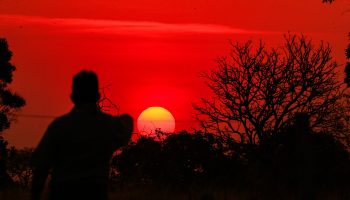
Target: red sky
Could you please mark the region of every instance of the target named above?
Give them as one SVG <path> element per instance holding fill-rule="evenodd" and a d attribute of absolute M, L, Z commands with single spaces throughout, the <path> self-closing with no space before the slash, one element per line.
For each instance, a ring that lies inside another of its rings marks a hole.
<path fill-rule="evenodd" d="M 203 80 L 198 75 L 215 67 L 215 59 L 219 56 L 227 55 L 229 49 L 228 40 L 243 42 L 249 39 L 257 40 L 262 39 L 270 45 L 280 45 L 284 34 L 289 32 L 302 33 L 317 41 L 322 40 L 330 43 L 334 50 L 334 56 L 341 65 L 345 62 L 344 50 L 348 41 L 347 35 L 350 26 L 350 0 L 338 0 L 332 5 L 322 4 L 320 0 L 287 0 L 283 1 L 267 0 L 263 1 L 251 0 L 244 1 L 228 0 L 179 0 L 175 1 L 145 0 L 63 0 L 59 1 L 47 0 L 0 0 L 0 37 L 6 37 L 14 54 L 13 62 L 17 67 L 14 78 L 13 89 L 22 95 L 27 101 L 26 107 L 21 111 L 17 121 L 5 134 L 11 145 L 22 147 L 36 145 L 52 118 L 34 118 L 30 115 L 58 116 L 69 111 L 73 106 L 69 98 L 72 76 L 82 69 L 90 69 L 97 72 L 102 86 L 110 85 L 107 94 L 120 108 L 121 113 L 128 112 L 136 119 L 143 110 L 150 106 L 163 106 L 173 113 L 176 120 L 176 130 L 187 129 L 197 124 L 192 118 L 192 103 L 209 94 Z"/>

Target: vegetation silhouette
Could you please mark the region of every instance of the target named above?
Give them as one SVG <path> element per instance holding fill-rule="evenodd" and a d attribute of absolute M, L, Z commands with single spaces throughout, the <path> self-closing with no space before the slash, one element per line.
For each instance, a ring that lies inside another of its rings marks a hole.
<path fill-rule="evenodd" d="M 322 0 L 323 3 L 332 3 L 336 0 Z"/>
<path fill-rule="evenodd" d="M 113 184 L 117 184 L 117 188 L 122 188 L 126 190 L 133 188 L 141 188 L 150 187 L 157 188 L 161 191 L 173 192 L 177 194 L 182 194 L 199 197 L 204 191 L 200 190 L 195 193 L 199 194 L 192 194 L 193 188 L 204 187 L 209 187 L 220 182 L 220 185 L 226 185 L 220 181 L 232 181 L 231 173 L 236 175 L 235 171 L 239 163 L 230 156 L 223 153 L 219 143 L 212 135 L 197 131 L 193 133 L 182 131 L 182 132 L 169 135 L 164 140 L 159 140 L 154 137 L 142 137 L 136 142 L 129 145 L 123 149 L 121 153 L 113 158 L 112 167 L 119 171 Z M 211 196 L 208 194 L 202 194 L 206 197 Z"/>
<path fill-rule="evenodd" d="M 33 154 L 34 149 L 33 148 L 29 148 L 17 149 L 15 147 L 11 147 L 8 152 L 8 172 L 15 186 L 21 188 L 19 189 L 25 190 L 29 188 L 31 184 L 31 181 L 33 173 L 33 168 L 30 162 Z"/>
<path fill-rule="evenodd" d="M 255 184 L 264 184 L 264 191 L 275 196 L 270 196 L 270 198 L 276 199 L 283 199 L 290 189 L 293 191 L 296 199 L 322 199 L 319 193 L 339 190 L 345 194 L 344 190 L 349 186 L 348 180 L 350 171 L 349 154 L 342 144 L 334 138 L 331 134 L 324 132 L 316 132 L 312 130 L 308 123 L 309 119 L 308 115 L 304 113 L 297 113 L 292 122 L 288 127 L 266 143 L 261 143 L 252 151 L 248 157 L 249 163 L 249 169 L 252 180 L 255 180 Z"/>
<path fill-rule="evenodd" d="M 32 186 L 32 200 L 40 199 L 45 182 L 51 170 L 50 193 L 50 199 L 107 199 L 107 189 L 109 166 L 109 162 L 114 151 L 118 148 L 127 144 L 131 137 L 131 133 L 133 129 L 133 121 L 131 117 L 126 114 L 116 117 L 103 113 L 99 108 L 97 104 L 100 98 L 98 87 L 98 80 L 95 73 L 88 71 L 82 71 L 74 76 L 72 90 L 71 98 L 75 105 L 71 112 L 54 120 L 49 126 L 38 146 L 33 153 L 32 163 L 34 168 Z"/>
<path fill-rule="evenodd" d="M 204 117 L 199 119 L 205 131 L 191 133 L 186 131 L 171 135 L 162 141 L 146 137 L 128 146 L 114 158 L 113 164 L 124 187 L 140 187 L 140 185 L 156 185 L 156 187 L 166 187 L 177 188 L 181 191 L 187 191 L 191 188 L 216 188 L 239 191 L 249 195 L 245 198 L 256 199 L 323 199 L 330 195 L 332 199 L 348 199 L 350 195 L 348 191 L 350 174 L 349 150 L 343 141 L 349 137 L 348 120 L 348 113 L 343 104 L 344 100 L 349 100 L 342 83 L 338 81 L 335 71 L 337 67 L 331 56 L 331 48 L 323 43 L 316 47 L 305 36 L 287 35 L 282 49 L 267 50 L 261 42 L 256 49 L 251 42 L 243 44 L 232 44 L 233 48 L 230 60 L 223 58 L 218 60 L 219 67 L 207 75 L 209 86 L 216 96 L 213 101 L 202 99 L 203 106 L 194 106 Z"/>
<path fill-rule="evenodd" d="M 188 193 L 192 188 L 198 188 L 202 191 L 211 190 L 234 190 L 245 194 L 246 198 L 269 199 L 324 199 L 323 195 L 337 194 L 339 199 L 348 199 L 350 194 L 347 190 L 349 186 L 350 170 L 349 152 L 345 149 L 341 142 L 337 141 L 331 134 L 324 132 L 317 132 L 312 130 L 308 123 L 309 119 L 308 115 L 303 113 L 297 113 L 290 124 L 286 129 L 275 135 L 268 142 L 252 145 L 248 145 L 239 143 L 233 148 L 225 144 L 220 143 L 220 139 L 216 135 L 199 132 L 190 133 L 185 131 L 170 136 L 166 139 L 161 141 L 143 137 L 139 141 L 128 146 L 118 155 L 113 158 L 112 166 L 117 169 L 119 182 L 113 182 L 121 188 L 142 188 L 146 186 L 152 186 L 156 188 L 171 188 L 176 191 Z M 252 197 L 246 194 L 254 194 Z"/>
<path fill-rule="evenodd" d="M 13 54 L 10 50 L 6 38 L 0 38 L 0 190 L 4 189 L 11 183 L 11 179 L 7 172 L 7 158 L 8 150 L 7 146 L 8 144 L 6 140 L 2 136 L 3 131 L 10 127 L 11 121 L 15 120 L 16 112 L 25 105 L 25 101 L 22 97 L 10 90 L 8 86 L 12 83 L 13 79 L 13 73 L 17 68 L 10 62 Z"/>
<path fill-rule="evenodd" d="M 342 99 L 344 91 L 335 70 L 338 66 L 332 58 L 330 46 L 322 42 L 316 47 L 311 40 L 302 35 L 296 35 L 288 34 L 282 47 L 267 49 L 262 41 L 256 46 L 250 41 L 242 44 L 238 43 L 231 43 L 232 48 L 229 57 L 218 58 L 218 66 L 205 76 L 208 86 L 214 95 L 210 98 L 202 98 L 200 103 L 193 106 L 198 113 L 197 117 L 206 131 L 219 134 L 223 138 L 243 143 L 255 144 L 267 140 L 287 127 L 291 122 L 295 113 L 304 112 L 310 116 L 310 127 L 317 129 L 331 129 L 342 128 L 333 125 L 339 121 L 336 117 L 339 113 L 343 112 Z"/>
<path fill-rule="evenodd" d="M 347 86 L 350 87 L 350 60 L 349 62 L 350 58 L 350 43 L 349 43 L 347 48 L 345 52 L 346 54 L 346 59 L 348 60 L 346 64 L 345 71 L 346 75 L 345 79 L 345 83 L 347 83 Z M 350 41 L 350 31 L 348 35 L 349 39 Z"/>
<path fill-rule="evenodd" d="M 349 42 L 347 49 L 345 51 L 346 58 L 348 61 L 346 62 L 345 71 L 344 69 L 345 73 L 346 77 L 345 76 L 344 82 L 348 85 L 346 86 L 350 87 L 350 61 L 349 63 L 350 57 L 350 44 Z M 322 0 L 323 3 L 330 3 L 330 4 L 334 2 L 336 0 Z M 349 40 L 350 38 L 350 31 L 348 34 Z"/>

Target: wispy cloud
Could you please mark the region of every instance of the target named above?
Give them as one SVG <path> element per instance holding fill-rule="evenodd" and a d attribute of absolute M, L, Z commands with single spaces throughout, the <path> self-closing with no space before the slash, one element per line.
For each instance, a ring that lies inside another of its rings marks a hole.
<path fill-rule="evenodd" d="M 211 24 L 199 24 L 177 23 L 166 23 L 147 21 L 133 21 L 113 20 L 97 19 L 75 18 L 54 18 L 34 16 L 16 15 L 8 15 L 0 14 L 0 22 L 2 23 L 24 25 L 33 24 L 49 26 L 63 27 L 74 31 L 87 32 L 117 34 L 143 33 L 148 32 L 158 32 L 160 33 L 164 32 L 171 33 L 192 33 L 215 34 L 255 34 L 270 33 L 266 31 L 250 30 L 230 27 L 230 26 Z"/>

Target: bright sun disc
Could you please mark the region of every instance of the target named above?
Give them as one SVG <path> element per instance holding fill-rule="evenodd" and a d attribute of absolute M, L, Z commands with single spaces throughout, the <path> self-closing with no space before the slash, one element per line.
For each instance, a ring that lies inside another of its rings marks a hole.
<path fill-rule="evenodd" d="M 175 120 L 173 116 L 169 111 L 164 108 L 160 107 L 150 107 L 146 109 L 139 115 L 137 123 L 138 129 L 140 133 L 150 134 L 155 133 L 156 130 L 160 130 L 164 132 L 174 132 L 175 128 Z"/>

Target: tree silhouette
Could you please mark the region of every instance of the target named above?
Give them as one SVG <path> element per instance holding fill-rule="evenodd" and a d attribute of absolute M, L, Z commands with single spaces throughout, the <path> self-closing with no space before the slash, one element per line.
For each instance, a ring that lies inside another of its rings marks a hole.
<path fill-rule="evenodd" d="M 146 184 L 151 185 L 171 186 L 180 189 L 186 189 L 189 185 L 196 184 L 202 185 L 219 184 L 223 185 L 237 181 L 240 168 L 239 158 L 230 154 L 224 150 L 223 146 L 218 139 L 214 135 L 201 132 L 193 132 L 181 131 L 180 133 L 172 134 L 163 140 L 159 140 L 153 137 L 141 137 L 136 143 L 132 143 L 123 149 L 121 153 L 115 156 L 112 160 L 112 168 L 119 173 L 112 174 L 112 182 L 119 183 L 123 186 L 137 186 Z"/>
<path fill-rule="evenodd" d="M 152 138 L 145 137 L 141 137 L 136 143 L 133 143 L 123 149 L 121 154 L 117 156 L 112 159 L 112 166 L 116 168 L 120 175 L 119 177 L 122 183 L 127 182 L 133 184 L 141 184 L 152 183 L 160 178 L 162 168 L 161 163 L 162 156 L 161 155 L 161 143 L 158 141 L 156 141 Z"/>
<path fill-rule="evenodd" d="M 163 150 L 164 158 L 166 158 L 165 171 L 166 171 L 165 176 L 171 182 L 187 185 L 200 180 L 202 182 L 207 179 L 212 179 L 220 174 L 219 171 L 221 166 L 219 161 L 223 154 L 219 149 L 214 147 L 215 139 L 211 134 L 204 135 L 200 132 L 189 133 L 185 131 L 179 133 L 171 135 L 163 142 Z"/>
<path fill-rule="evenodd" d="M 347 48 L 345 52 L 346 53 L 346 57 L 348 61 L 346 64 L 345 71 L 346 75 L 345 82 L 349 88 L 350 86 L 350 60 L 349 62 L 350 58 L 350 43 L 349 43 Z M 348 36 L 349 38 L 350 41 L 350 32 Z"/>
<path fill-rule="evenodd" d="M 13 73 L 16 69 L 15 66 L 10 63 L 12 57 L 12 53 L 9 49 L 6 39 L 0 38 L 0 133 L 6 129 L 10 127 L 10 122 L 14 119 L 14 115 L 16 111 L 25 105 L 24 99 L 9 89 L 8 86 L 13 80 Z"/>
<path fill-rule="evenodd" d="M 350 62 L 348 61 L 346 64 L 345 71 L 344 69 L 345 73 L 346 77 L 345 76 L 344 82 L 348 85 L 346 86 L 350 87 Z M 350 44 L 349 42 L 347 49 L 345 50 L 346 58 L 347 60 L 350 60 Z M 336 0 L 322 0 L 323 3 L 332 3 Z M 348 36 L 350 40 L 350 31 L 348 35 Z"/>
<path fill-rule="evenodd" d="M 8 150 L 7 148 L 8 142 L 5 140 L 0 136 L 0 191 L 3 189 L 8 187 L 12 182 L 11 178 L 7 172 L 7 166 Z"/>
<path fill-rule="evenodd" d="M 31 148 L 17 149 L 15 147 L 11 147 L 9 150 L 8 159 L 8 168 L 7 170 L 14 182 L 17 186 L 23 189 L 28 189 L 29 187 L 33 172 L 33 168 L 30 163 L 31 159 L 34 149 Z"/>
<path fill-rule="evenodd" d="M 244 143 L 255 144 L 263 141 L 282 130 L 291 122 L 295 113 L 306 113 L 311 117 L 311 128 L 329 128 L 332 113 L 338 112 L 337 101 L 342 97 L 341 85 L 335 72 L 337 65 L 332 59 L 330 46 L 322 42 L 317 46 L 312 45 L 311 40 L 302 35 L 300 36 L 288 34 L 282 47 L 267 49 L 262 41 L 256 46 L 250 41 L 243 44 L 237 43 L 231 43 L 231 51 L 229 57 L 222 57 L 217 60 L 217 68 L 204 75 L 208 86 L 214 94 L 212 98 L 201 98 L 201 104 L 195 104 L 194 108 L 198 113 L 198 118 L 205 130 L 218 133 L 222 137 Z"/>
<path fill-rule="evenodd" d="M 16 69 L 15 66 L 10 63 L 12 57 L 12 53 L 9 49 L 6 39 L 0 37 L 0 180 L 4 185 L 8 180 L 8 175 L 6 171 L 7 167 L 6 168 L 7 148 L 7 143 L 1 135 L 4 130 L 9 128 L 11 121 L 15 119 L 15 115 L 16 111 L 25 105 L 24 99 L 9 89 L 8 86 L 13 80 L 13 73 Z"/>
<path fill-rule="evenodd" d="M 314 196 L 322 191 L 336 191 L 341 192 L 345 187 L 347 191 L 350 172 L 349 167 L 350 166 L 349 153 L 339 141 L 333 137 L 331 133 L 320 131 L 313 131 L 309 126 L 309 116 L 305 113 L 296 113 L 291 124 L 278 134 L 273 136 L 268 143 L 259 144 L 252 152 L 249 152 L 246 178 L 250 180 L 251 184 L 264 185 L 261 189 L 269 194 L 277 194 L 281 196 L 280 198 L 287 194 L 285 188 L 289 191 L 293 191 L 298 196 L 294 199 L 315 199 Z"/>
<path fill-rule="evenodd" d="M 323 3 L 332 3 L 336 0 L 322 0 Z"/>

